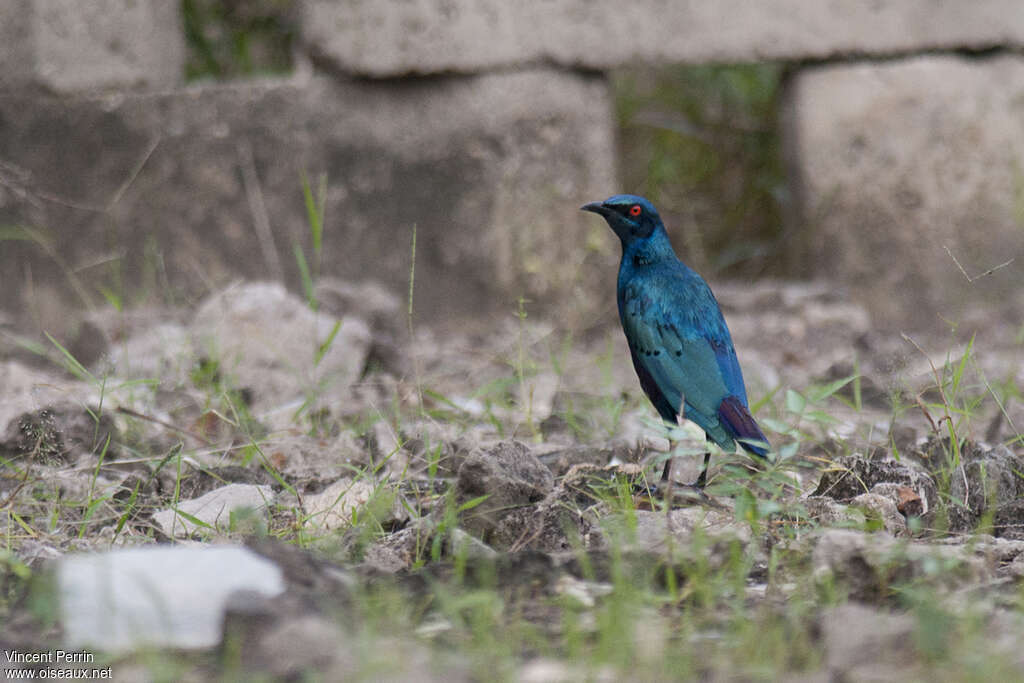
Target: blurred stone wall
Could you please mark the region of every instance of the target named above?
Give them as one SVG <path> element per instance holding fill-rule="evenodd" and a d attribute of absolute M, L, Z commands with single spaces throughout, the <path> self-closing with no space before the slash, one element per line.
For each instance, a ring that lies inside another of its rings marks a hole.
<path fill-rule="evenodd" d="M 868 3 L 807 0 L 664 2 L 449 0 L 295 0 L 302 56 L 294 76 L 186 86 L 183 82 L 184 41 L 178 2 L 163 0 L 11 0 L 0 5 L 0 323 L 31 322 L 38 329 L 67 330 L 72 311 L 151 298 L 188 302 L 235 277 L 280 279 L 299 289 L 296 246 L 314 261 L 301 181 L 326 177 L 326 224 L 320 274 L 381 281 L 403 296 L 409 284 L 413 227 L 416 231 L 416 306 L 420 318 L 445 319 L 515 310 L 517 299 L 582 319 L 610 308 L 617 247 L 598 221 L 576 210 L 581 203 L 617 193 L 612 105 L 606 70 L 635 62 L 690 63 L 783 60 L 795 65 L 785 91 L 785 139 L 793 197 L 788 270 L 794 276 L 827 276 L 869 306 L 879 326 L 910 328 L 964 315 L 989 302 L 1019 305 L 1024 252 L 1024 59 L 1013 52 L 1024 43 L 1024 7 L 1014 0 L 880 0 Z M 1013 259 L 1018 260 L 986 277 L 968 283 L 956 261 L 972 276 Z"/>

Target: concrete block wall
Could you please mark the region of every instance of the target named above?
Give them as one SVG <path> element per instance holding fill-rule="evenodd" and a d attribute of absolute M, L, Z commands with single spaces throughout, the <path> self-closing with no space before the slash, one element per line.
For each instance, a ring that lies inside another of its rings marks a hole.
<path fill-rule="evenodd" d="M 0 308 L 49 330 L 66 322 L 66 308 L 97 305 L 114 275 L 129 294 L 156 283 L 187 301 L 236 276 L 282 278 L 297 287 L 292 245 L 309 245 L 300 177 L 328 177 L 324 274 L 382 280 L 401 293 L 407 284 L 412 225 L 417 225 L 417 304 L 421 315 L 448 318 L 514 309 L 517 297 L 582 316 L 607 308 L 616 254 L 612 238 L 576 209 L 580 203 L 621 190 L 616 179 L 611 95 L 604 71 L 639 61 L 662 63 L 740 62 L 779 58 L 798 65 L 786 91 L 786 142 L 795 200 L 791 275 L 826 275 L 868 304 L 880 326 L 909 327 L 969 311 L 972 297 L 1018 303 L 1022 240 L 1023 60 L 1012 52 L 1024 43 L 1024 11 L 1015 0 L 880 0 L 869 3 L 808 0 L 663 2 L 415 0 L 399 3 L 364 0 L 297 0 L 300 43 L 316 68 L 285 78 L 185 87 L 179 3 L 159 0 L 9 0 L 0 10 L 0 225 L 30 227 L 35 241 L 4 241 L 0 253 Z M 966 283 L 950 254 L 973 273 L 1021 255 L 1014 263 L 981 282 Z"/>
<path fill-rule="evenodd" d="M 1020 310 L 1024 263 L 1024 58 L 1013 54 L 974 59 L 950 55 L 929 55 L 886 62 L 825 65 L 800 70 L 791 85 L 789 141 L 796 161 L 791 174 L 802 214 L 796 236 L 803 249 L 803 269 L 847 285 L 872 311 L 876 323 L 903 330 L 972 320 L 976 312 Z M 983 278 L 978 275 L 1012 260 L 1009 265 Z"/>
<path fill-rule="evenodd" d="M 825 60 L 860 55 L 870 56 L 904 54 L 941 49 L 983 49 L 995 46 L 1024 44 L 1024 12 L 1016 0 L 871 0 L 694 0 L 674 2 L 663 0 L 520 0 L 407 0 L 399 3 L 370 0 L 302 0 L 300 11 L 303 37 L 312 50 L 348 71 L 378 77 L 516 67 L 526 63 L 553 63 L 564 67 L 602 70 L 634 62 L 685 63 Z"/>
<path fill-rule="evenodd" d="M 614 186 L 611 111 L 603 78 L 539 69 L 523 71 L 433 80 L 429 83 L 345 81 L 323 76 L 229 86 L 213 85 L 149 94 L 49 98 L 10 94 L 0 97 L 0 127 L 5 133 L 4 151 L 32 180 L 23 202 L 9 193 L 0 214 L 13 222 L 19 213 L 54 237 L 67 264 L 100 264 L 117 257 L 125 264 L 121 276 L 137 286 L 160 286 L 145 276 L 156 252 L 175 290 L 187 299 L 234 277 L 284 279 L 299 287 L 293 244 L 302 245 L 313 260 L 301 181 L 304 174 L 315 188 L 321 174 L 328 180 L 322 274 L 359 280 L 376 278 L 404 296 L 410 275 L 413 226 L 417 230 L 416 301 L 423 313 L 434 316 L 516 309 L 517 295 L 571 297 L 600 271 L 580 275 L 587 230 L 599 231 L 580 217 L 578 197 L 596 196 Z M 41 282 L 32 293 L 23 287 L 36 243 L 25 241 L 5 245 L 0 288 L 40 296 Z M 44 261 L 30 267 L 36 281 L 60 282 L 65 276 L 58 264 Z"/>
<path fill-rule="evenodd" d="M 607 80 L 599 73 L 535 65 L 421 79 L 366 80 L 364 72 L 299 69 L 292 77 L 182 86 L 183 51 L 167 47 L 181 38 L 180 17 L 158 22 L 175 3 L 104 0 L 108 7 L 54 0 L 21 0 L 27 38 L 2 56 L 5 65 L 29 55 L 21 73 L 2 82 L 0 97 L 0 224 L 31 229 L 31 239 L 4 242 L 0 258 L 0 307 L 49 331 L 68 323 L 67 311 L 104 305 L 100 290 L 122 288 L 126 302 L 167 291 L 177 301 L 189 301 L 237 277 L 283 279 L 296 290 L 301 280 L 293 249 L 299 244 L 313 261 L 301 178 L 328 179 L 322 275 L 384 282 L 404 298 L 410 276 L 412 231 L 417 230 L 415 305 L 422 320 L 516 311 L 518 300 L 568 302 L 567 311 L 582 316 L 606 304 L 589 295 L 598 280 L 613 282 L 611 248 L 596 254 L 604 267 L 582 267 L 596 252 L 585 247 L 602 229 L 577 210 L 583 199 L 603 196 L 615 187 L 614 124 Z M 147 11 L 151 20 L 145 44 L 164 49 L 159 59 L 126 60 Z M 39 36 L 51 37 L 68 26 L 63 39 L 40 52 Z M 65 64 L 78 49 L 80 69 Z"/>
<path fill-rule="evenodd" d="M 101 89 L 156 89 L 181 85 L 184 75 L 185 41 L 177 2 L 162 0 L 5 0 L 0 5 L 0 89 L 33 89 L 61 93 L 71 93 Z"/>

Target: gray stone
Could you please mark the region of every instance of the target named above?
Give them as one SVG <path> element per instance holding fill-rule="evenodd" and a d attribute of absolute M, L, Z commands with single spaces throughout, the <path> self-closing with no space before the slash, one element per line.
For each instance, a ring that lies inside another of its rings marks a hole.
<path fill-rule="evenodd" d="M 451 547 L 449 552 L 456 557 L 460 556 L 468 559 L 486 561 L 493 561 L 499 559 L 499 552 L 460 528 L 454 528 L 449 539 Z"/>
<path fill-rule="evenodd" d="M 11 360 L 0 363 L 0 386 L 4 387 L 0 395 L 0 428 L 6 426 L 10 429 L 10 422 L 22 414 L 38 410 L 43 406 L 71 401 L 83 405 L 98 405 L 101 398 L 97 390 L 86 383 L 68 379 L 64 373 L 52 372 Z"/>
<path fill-rule="evenodd" d="M 560 477 L 564 476 L 573 468 L 578 465 L 601 467 L 609 464 L 616 457 L 623 461 L 631 454 L 626 447 L 603 447 L 599 445 L 581 445 L 577 444 L 561 448 L 557 448 L 537 456 L 541 461 L 551 469 L 555 476 Z"/>
<path fill-rule="evenodd" d="M 1020 540 L 1024 539 L 1024 500 L 1016 500 L 999 505 L 996 509 L 993 520 L 996 533 L 1005 538 Z"/>
<path fill-rule="evenodd" d="M 921 517 L 925 511 L 925 502 L 918 493 L 908 486 L 885 482 L 873 485 L 869 493 L 880 495 L 892 502 L 898 512 L 905 520 L 915 517 Z"/>
<path fill-rule="evenodd" d="M 185 51 L 184 33 L 178 4 L 164 0 L 92 0 L 86 3 L 75 0 L 6 0 L 0 7 L 0 89 L 17 88 L 39 88 L 59 92 L 71 92 L 100 89 L 174 86 L 183 82 Z"/>
<path fill-rule="evenodd" d="M 1020 305 L 1018 284 L 1024 265 L 1024 237 L 1017 198 L 1024 141 L 1020 121 L 1024 113 L 1024 59 L 1012 55 L 979 60 L 948 56 L 928 56 L 883 63 L 834 65 L 800 70 L 790 93 L 789 145 L 798 178 L 798 201 L 806 233 L 793 240 L 791 248 L 807 245 L 803 260 L 811 274 L 826 275 L 847 286 L 855 298 L 868 307 L 877 325 L 901 327 L 945 325 L 936 316 L 957 320 L 979 302 Z M 972 278 L 1017 256 L 1016 263 L 970 283 L 957 266 L 957 260 Z"/>
<path fill-rule="evenodd" d="M 914 637 L 916 622 L 912 615 L 891 613 L 854 603 L 850 603 L 826 609 L 821 616 L 822 643 L 825 654 L 825 664 L 834 680 L 868 681 L 902 679 L 910 673 L 917 670 Z"/>
<path fill-rule="evenodd" d="M 245 589 L 270 597 L 281 594 L 285 588 L 281 570 L 271 562 L 245 548 L 227 546 L 143 548 L 95 554 L 65 556 L 58 561 L 57 573 L 64 644 L 69 647 L 118 652 L 144 647 L 210 648 L 220 642 L 225 608 L 230 594 Z"/>
<path fill-rule="evenodd" d="M 747 545 L 751 539 L 749 527 L 736 521 L 733 512 L 694 506 L 672 510 L 668 518 L 663 512 L 638 510 L 633 513 L 636 519 L 635 536 L 628 545 L 631 549 L 663 555 L 669 555 L 681 551 L 685 553 L 693 545 L 695 536 L 700 536 L 708 545 L 706 549 L 712 553 L 712 559 L 717 562 L 728 558 L 734 544 Z M 614 522 L 615 518 L 609 518 L 606 522 Z"/>
<path fill-rule="evenodd" d="M 153 520 L 168 537 L 186 537 L 196 533 L 213 532 L 213 530 L 229 530 L 232 513 L 244 509 L 250 509 L 261 515 L 265 514 L 267 506 L 273 501 L 274 494 L 271 488 L 265 485 L 239 484 L 228 484 L 194 499 L 181 501 L 173 508 L 154 513 Z M 199 520 L 212 528 L 201 526 L 178 513 L 184 513 Z"/>
<path fill-rule="evenodd" d="M 298 679 L 316 672 L 332 671 L 332 678 L 339 680 L 350 677 L 357 667 L 358 657 L 352 646 L 352 642 L 337 624 L 319 616 L 308 614 L 287 620 L 271 628 L 259 638 L 258 645 L 246 653 L 253 658 L 247 664 L 251 670 L 269 674 L 276 677 Z"/>
<path fill-rule="evenodd" d="M 894 585 L 911 581 L 932 583 L 938 588 L 950 588 L 991 578 L 993 571 L 983 557 L 978 557 L 960 545 L 940 545 L 902 541 L 885 534 L 873 534 L 841 529 L 830 529 L 821 533 L 812 553 L 812 563 L 815 578 L 819 581 L 834 582 L 839 588 L 847 591 L 851 599 L 874 601 L 886 598 Z"/>
<path fill-rule="evenodd" d="M 377 281 L 349 282 L 331 277 L 322 277 L 316 282 L 314 290 L 316 298 L 323 310 L 343 319 L 349 315 L 354 315 L 367 321 L 373 330 L 373 344 L 370 351 L 371 361 L 376 367 L 398 377 L 411 374 L 412 368 L 408 356 L 408 333 L 406 313 L 402 300 L 394 290 Z"/>
<path fill-rule="evenodd" d="M 1020 502 L 1024 495 L 1024 479 L 1021 475 L 1024 470 L 1024 458 L 1019 457 L 1003 444 L 989 450 L 970 442 L 965 442 L 961 452 L 961 465 L 953 471 L 950 477 L 950 496 L 955 502 L 949 506 L 950 528 L 959 531 L 974 531 L 976 526 L 986 512 L 994 510 L 994 521 L 1001 532 L 1013 536 L 1012 531 L 1019 530 L 1020 519 L 1018 514 L 1015 520 L 1013 510 L 1019 510 Z"/>
<path fill-rule="evenodd" d="M 539 503 L 553 490 L 554 478 L 550 470 L 540 462 L 525 444 L 515 441 L 507 441 L 485 450 L 478 450 L 468 455 L 459 468 L 456 485 L 456 499 L 459 506 L 485 495 L 485 500 L 461 513 L 461 527 L 487 541 L 502 520 L 520 508 L 532 507 Z"/>
<path fill-rule="evenodd" d="M 264 411 L 319 392 L 326 386 L 335 384 L 346 387 L 357 381 L 363 370 L 370 344 L 371 333 L 367 324 L 359 318 L 349 315 L 340 321 L 331 315 L 311 310 L 306 301 L 288 293 L 280 283 L 254 282 L 233 286 L 208 298 L 196 312 L 191 328 L 197 350 L 219 363 L 219 369 L 227 386 L 252 390 L 254 408 Z M 333 332 L 335 336 L 328 347 L 327 342 Z M 287 411 L 288 420 L 296 406 Z"/>
<path fill-rule="evenodd" d="M 470 72 L 528 64 L 553 63 L 564 66 L 604 69 L 637 61 L 662 62 L 744 62 L 771 59 L 823 58 L 858 53 L 888 54 L 948 47 L 983 47 L 1024 44 L 1024 18 L 1014 0 L 987 0 L 966 4 L 952 0 L 879 0 L 869 3 L 824 3 L 811 0 L 775 0 L 754 3 L 743 0 L 673 3 L 662 0 L 638 0 L 625 5 L 607 0 L 526 1 L 510 3 L 502 0 L 415 0 L 401 3 L 366 0 L 304 0 L 300 5 L 301 32 L 310 52 L 344 71 L 374 76 L 392 76 L 414 73 Z"/>
<path fill-rule="evenodd" d="M 261 448 L 272 466 L 292 481 L 297 481 L 307 486 L 311 483 L 326 485 L 352 473 L 354 469 L 365 469 L 372 464 L 367 450 L 356 438 L 350 430 L 339 432 L 337 438 L 316 438 L 308 435 L 289 433 L 276 434 L 261 443 Z"/>
<path fill-rule="evenodd" d="M 177 387 L 188 381 L 190 372 L 195 368 L 196 357 L 192 339 L 183 325 L 173 322 L 158 322 L 109 347 L 108 361 L 115 372 L 121 377 L 132 378 L 160 379 L 166 389 Z"/>
<path fill-rule="evenodd" d="M 578 548 L 590 548 L 600 544 L 602 539 L 599 529 L 588 516 L 584 515 L 574 498 L 579 492 L 567 486 L 559 486 L 538 504 L 512 510 L 498 521 L 489 541 L 498 549 L 514 552 L 524 549 L 534 549 L 553 553 L 571 551 Z"/>
<path fill-rule="evenodd" d="M 459 528 L 452 529 L 441 537 L 437 535 L 445 532 L 439 530 L 435 521 L 430 518 L 419 518 L 401 530 L 386 535 L 366 548 L 363 558 L 363 567 L 388 574 L 411 569 L 423 561 L 431 558 L 435 542 L 441 543 L 440 550 L 444 557 L 460 557 L 467 560 L 492 562 L 499 558 L 499 553 L 494 549 L 476 537 Z"/>
<path fill-rule="evenodd" d="M 0 440 L 0 456 L 12 460 L 24 458 L 50 465 L 77 463 L 82 457 L 102 455 L 105 460 L 112 460 L 118 457 L 121 437 L 110 413 L 95 406 L 87 407 L 67 402 L 61 402 L 19 415 L 9 422 L 5 433 Z"/>
<path fill-rule="evenodd" d="M 808 514 L 809 518 L 823 527 L 845 526 L 862 529 L 866 521 L 863 511 L 841 504 L 826 496 L 813 495 L 802 499 L 801 502 Z"/>
<path fill-rule="evenodd" d="M 408 510 L 402 504 L 401 497 L 391 486 L 364 479 L 341 478 L 319 493 L 305 497 L 304 504 L 306 515 L 305 519 L 307 526 L 328 531 L 352 526 L 354 520 L 369 515 L 382 526 L 389 527 L 409 519 Z"/>
<path fill-rule="evenodd" d="M 412 231 L 416 227 L 414 315 L 431 320 L 487 311 L 513 311 L 521 294 L 540 306 L 572 301 L 572 315 L 583 315 L 598 303 L 581 293 L 613 286 L 613 236 L 577 209 L 583 201 L 606 196 L 616 187 L 612 111 L 607 81 L 601 76 L 537 69 L 520 72 L 381 83 L 304 76 L 189 89 L 160 94 L 56 99 L 12 94 L 0 95 L 0 144 L 6 165 L 0 169 L 0 224 L 44 226 L 61 259 L 77 273 L 75 281 L 33 241 L 7 241 L 0 255 L 0 307 L 13 312 L 41 311 L 47 315 L 24 321 L 52 331 L 68 328 L 68 309 L 99 304 L 98 287 L 111 284 L 108 268 L 78 266 L 109 262 L 115 245 L 126 291 L 173 291 L 200 297 L 235 278 L 276 279 L 278 271 L 297 292 L 301 284 L 292 245 L 304 246 L 309 262 L 315 262 L 301 184 L 303 172 L 315 188 L 321 175 L 327 178 L 321 273 L 356 282 L 371 278 L 388 284 L 406 302 L 410 276 Z M 28 267 L 37 287 L 25 287 Z M 596 251 L 580 247 L 589 241 L 599 245 Z"/>
<path fill-rule="evenodd" d="M 893 535 L 902 535 L 907 533 L 906 519 L 900 514 L 895 501 L 884 495 L 869 492 L 857 496 L 850 501 L 850 506 L 859 508 L 864 511 L 869 528 L 879 524 L 887 532 Z"/>
<path fill-rule="evenodd" d="M 415 565 L 418 560 L 428 556 L 433 530 L 429 524 L 417 523 L 396 532 L 388 534 L 371 545 L 365 551 L 363 560 L 365 565 L 377 571 L 389 574 L 409 569 Z"/>
<path fill-rule="evenodd" d="M 824 496 L 841 501 L 849 501 L 864 493 L 872 491 L 875 486 L 882 483 L 901 485 L 909 488 L 922 500 L 922 516 L 932 515 L 939 502 L 938 490 L 934 480 L 928 472 L 903 462 L 880 458 L 869 459 L 859 455 L 840 457 L 833 459 L 829 468 L 824 471 L 813 495 Z"/>

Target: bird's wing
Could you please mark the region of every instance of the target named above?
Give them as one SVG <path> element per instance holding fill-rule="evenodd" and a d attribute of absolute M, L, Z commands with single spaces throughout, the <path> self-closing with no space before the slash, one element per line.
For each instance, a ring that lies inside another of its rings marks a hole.
<path fill-rule="evenodd" d="M 713 313 L 719 321 L 704 337 L 712 348 L 726 388 L 729 394 L 740 398 L 745 405 L 747 401 L 745 385 L 735 349 L 721 313 L 716 304 Z"/>
<path fill-rule="evenodd" d="M 705 284 L 702 290 L 688 282 L 674 279 L 657 285 L 638 283 L 626 287 L 623 300 L 622 323 L 631 348 L 638 362 L 649 375 L 667 401 L 681 413 L 685 400 L 687 418 L 698 424 L 711 438 L 725 447 L 731 446 L 731 439 L 720 422 L 718 411 L 721 402 L 739 386 L 741 398 L 745 399 L 738 363 L 720 312 Z"/>

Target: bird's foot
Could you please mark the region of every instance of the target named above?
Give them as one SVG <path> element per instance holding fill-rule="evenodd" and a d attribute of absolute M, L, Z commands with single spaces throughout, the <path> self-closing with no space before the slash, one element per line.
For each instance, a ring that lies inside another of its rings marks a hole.
<path fill-rule="evenodd" d="M 721 508 L 722 506 L 705 493 L 703 482 L 699 479 L 694 484 L 686 484 L 674 483 L 670 485 L 666 480 L 635 486 L 635 493 L 645 496 L 649 496 L 651 500 L 660 499 L 668 501 L 672 508 L 696 504 L 702 504 L 712 507 Z"/>

